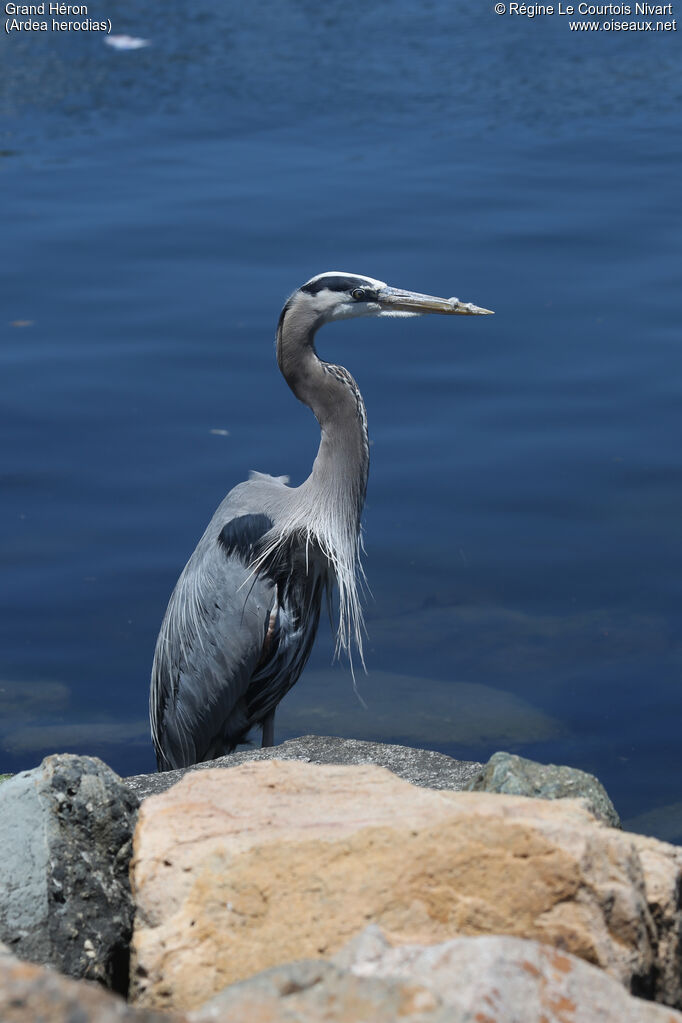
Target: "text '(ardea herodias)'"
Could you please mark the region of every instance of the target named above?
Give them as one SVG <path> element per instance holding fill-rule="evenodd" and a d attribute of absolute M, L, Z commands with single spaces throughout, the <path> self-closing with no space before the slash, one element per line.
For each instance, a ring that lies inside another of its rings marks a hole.
<path fill-rule="evenodd" d="M 366 276 L 328 271 L 314 277 L 291 295 L 281 312 L 276 337 L 278 366 L 295 396 L 313 410 L 321 428 L 320 446 L 309 477 L 299 487 L 289 487 L 287 478 L 256 473 L 230 491 L 216 511 L 174 588 L 157 641 L 150 688 L 150 720 L 159 771 L 183 767 L 232 752 L 256 725 L 262 728 L 262 746 L 274 744 L 274 719 L 277 705 L 298 679 L 308 659 L 317 630 L 323 594 L 338 588 L 339 602 L 337 649 L 350 653 L 354 643 L 362 660 L 360 525 L 368 478 L 369 450 L 365 405 L 354 379 L 344 367 L 320 360 L 315 348 L 315 332 L 328 321 L 355 317 L 416 316 L 427 313 L 482 315 L 492 312 L 468 303 L 399 290 Z"/>

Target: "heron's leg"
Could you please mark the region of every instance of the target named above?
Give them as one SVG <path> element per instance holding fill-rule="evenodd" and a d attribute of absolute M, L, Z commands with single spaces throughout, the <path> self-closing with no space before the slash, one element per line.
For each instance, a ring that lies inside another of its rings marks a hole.
<path fill-rule="evenodd" d="M 263 719 L 262 726 L 262 748 L 270 747 L 274 746 L 274 725 L 275 711 L 274 709 Z"/>

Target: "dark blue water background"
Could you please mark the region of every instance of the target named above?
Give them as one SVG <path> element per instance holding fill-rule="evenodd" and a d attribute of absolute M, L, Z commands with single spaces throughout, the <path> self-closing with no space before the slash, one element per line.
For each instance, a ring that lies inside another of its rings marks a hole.
<path fill-rule="evenodd" d="M 407 288 L 464 298 L 497 310 L 495 318 L 352 322 L 328 326 L 319 338 L 320 353 L 351 368 L 366 398 L 373 447 L 366 517 L 369 675 L 358 677 L 367 710 L 355 698 L 347 665 L 331 667 L 332 633 L 323 626 L 308 670 L 278 712 L 278 739 L 312 731 L 427 746 L 460 757 L 484 759 L 500 748 L 597 772 L 625 818 L 668 838 L 682 835 L 681 666 L 682 348 L 680 342 L 680 34 L 571 33 L 564 18 L 499 18 L 480 0 L 321 4 L 300 0 L 244 4 L 110 2 L 88 13 L 153 44 L 137 51 L 114 52 L 97 33 L 2 36 L 2 212 L 0 770 L 22 770 L 57 749 L 99 754 L 122 774 L 154 769 L 146 719 L 149 670 L 158 626 L 175 579 L 218 501 L 253 468 L 304 480 L 317 448 L 317 423 L 293 398 L 276 369 L 272 340 L 280 307 L 290 290 L 323 269 L 358 271 Z"/>

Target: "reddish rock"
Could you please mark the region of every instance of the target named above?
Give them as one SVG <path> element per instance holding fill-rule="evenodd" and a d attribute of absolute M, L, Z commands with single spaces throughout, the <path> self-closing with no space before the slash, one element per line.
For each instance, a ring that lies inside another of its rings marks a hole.
<path fill-rule="evenodd" d="M 174 1013 L 168 1014 L 128 1006 L 122 998 L 106 991 L 97 983 L 70 979 L 49 968 L 21 961 L 12 956 L 4 946 L 0 946 L 0 1020 L 4 1023 L 93 1023 L 186 1023 L 186 1017 Z"/>
<path fill-rule="evenodd" d="M 255 1023 L 375 1023 L 522 1023 L 682 1023 L 681 1013 L 630 996 L 620 983 L 602 971 L 573 956 L 537 942 L 501 936 L 464 937 L 433 946 L 392 947 L 379 929 L 372 926 L 337 955 L 335 962 L 305 961 L 274 968 L 228 988 L 203 1006 L 189 1013 L 190 1023 L 229 1023 L 245 1020 Z"/>
<path fill-rule="evenodd" d="M 452 1010 L 449 1020 L 454 1023 L 567 1023 L 682 1023 L 682 1013 L 632 996 L 614 978 L 574 956 L 538 942 L 503 936 L 463 937 L 432 947 L 416 946 L 392 947 L 380 930 L 372 926 L 337 956 L 336 964 L 359 977 L 420 984 Z"/>

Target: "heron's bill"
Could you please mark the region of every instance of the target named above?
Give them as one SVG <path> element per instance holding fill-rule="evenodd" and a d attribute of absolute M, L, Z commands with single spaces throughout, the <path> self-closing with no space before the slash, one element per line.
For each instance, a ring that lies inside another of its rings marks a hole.
<path fill-rule="evenodd" d="M 393 288 L 383 288 L 378 295 L 378 300 L 381 305 L 400 311 L 449 314 L 474 315 L 492 315 L 495 311 L 476 306 L 471 303 L 465 303 L 454 297 L 448 298 L 441 298 Z"/>

